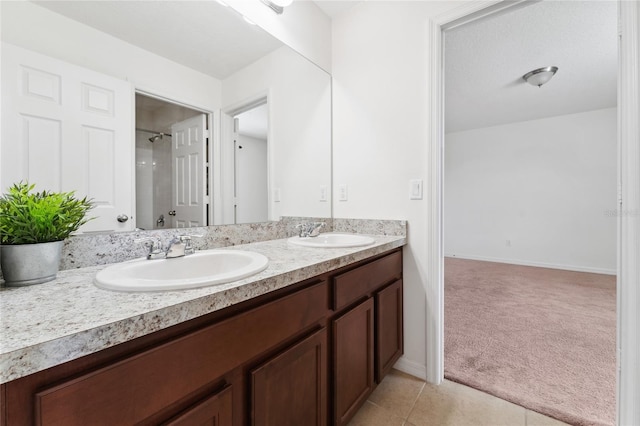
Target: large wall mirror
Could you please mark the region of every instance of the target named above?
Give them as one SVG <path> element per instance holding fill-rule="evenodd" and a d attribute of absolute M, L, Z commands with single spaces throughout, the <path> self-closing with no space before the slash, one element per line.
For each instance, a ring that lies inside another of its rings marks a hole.
<path fill-rule="evenodd" d="M 74 191 L 95 199 L 97 219 L 84 226 L 84 232 L 103 232 L 256 222 L 276 220 L 283 216 L 331 217 L 331 80 L 330 75 L 256 26 L 244 20 L 237 12 L 215 1 L 174 1 L 152 2 L 130 1 L 0 2 L 2 25 L 2 139 L 0 143 L 0 183 L 3 191 L 14 182 L 26 179 L 44 189 Z"/>

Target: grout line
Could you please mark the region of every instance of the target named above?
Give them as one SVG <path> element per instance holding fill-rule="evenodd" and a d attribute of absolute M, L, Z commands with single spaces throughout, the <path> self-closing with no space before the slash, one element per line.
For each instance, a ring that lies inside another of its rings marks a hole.
<path fill-rule="evenodd" d="M 408 422 L 408 419 L 415 408 L 421 394 L 426 386 L 426 382 L 424 382 L 413 402 L 409 411 L 405 419 L 404 418 L 405 422 Z"/>

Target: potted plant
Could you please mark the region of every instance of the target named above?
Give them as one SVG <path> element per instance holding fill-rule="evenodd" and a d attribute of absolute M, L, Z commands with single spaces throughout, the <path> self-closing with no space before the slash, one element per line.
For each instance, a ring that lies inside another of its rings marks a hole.
<path fill-rule="evenodd" d="M 59 193 L 48 191 L 35 192 L 33 184 L 20 182 L 12 186 L 0 199 L 0 265 L 6 286 L 21 286 L 42 283 L 55 279 L 59 266 L 59 262 L 64 239 L 90 219 L 85 216 L 93 206 L 92 201 L 86 198 L 78 199 L 74 197 L 74 192 L 63 192 Z"/>

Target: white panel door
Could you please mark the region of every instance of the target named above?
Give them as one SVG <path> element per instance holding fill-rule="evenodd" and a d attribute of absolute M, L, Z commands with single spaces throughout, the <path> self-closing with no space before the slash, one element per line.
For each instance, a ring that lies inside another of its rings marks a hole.
<path fill-rule="evenodd" d="M 133 217 L 133 158 L 134 153 L 132 117 L 133 89 L 130 83 L 2 42 L 2 139 L 0 143 L 0 186 L 3 192 L 14 183 L 26 180 L 36 185 L 38 190 L 75 191 L 77 196 L 92 198 L 97 206 L 89 213 L 96 218 L 80 228 L 82 232 L 131 230 L 136 226 Z M 124 223 L 117 220 L 118 215 L 125 215 L 130 219 Z"/>
<path fill-rule="evenodd" d="M 206 140 L 207 136 L 206 125 L 206 115 L 202 114 L 172 125 L 172 188 L 173 210 L 174 214 L 172 226 L 176 228 L 202 226 L 206 226 L 207 189 L 205 172 L 206 168 Z"/>
<path fill-rule="evenodd" d="M 267 157 L 268 153 L 267 146 L 267 141 L 239 135 L 235 147 L 235 176 L 236 198 L 236 223 L 251 223 L 268 221 L 268 212 Z"/>
<path fill-rule="evenodd" d="M 238 137 L 237 130 L 237 121 L 230 114 L 222 113 L 221 118 L 220 163 L 220 173 L 221 181 L 220 185 L 222 209 L 222 224 L 236 224 L 235 209 L 236 197 L 235 190 L 235 144 Z"/>

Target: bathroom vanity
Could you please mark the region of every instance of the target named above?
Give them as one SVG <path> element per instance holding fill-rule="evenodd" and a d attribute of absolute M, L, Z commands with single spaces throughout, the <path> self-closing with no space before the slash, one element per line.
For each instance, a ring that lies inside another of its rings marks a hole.
<path fill-rule="evenodd" d="M 82 340 L 66 355 L 52 358 L 69 359 L 46 368 L 39 358 L 59 346 L 45 343 L 15 351 L 0 360 L 3 367 L 12 367 L 5 375 L 0 390 L 2 397 L 0 425 L 95 425 L 156 424 L 179 425 L 344 425 L 349 421 L 403 352 L 402 253 L 405 237 L 377 237 L 374 246 L 348 249 L 320 249 L 293 247 L 284 240 L 249 244 L 238 248 L 261 251 L 270 258 L 271 264 L 264 272 L 235 284 L 181 292 L 191 294 L 191 300 L 165 301 L 166 307 L 148 310 L 152 304 L 174 292 L 145 295 L 109 292 L 92 287 L 86 290 L 94 300 L 103 295 L 112 301 L 132 298 L 145 307 L 136 315 L 93 327 L 83 332 L 102 342 L 94 349 L 87 349 L 87 337 L 81 332 L 59 337 L 66 347 Z M 171 312 L 175 324 L 154 326 Z M 95 274 L 96 268 L 87 268 L 87 274 Z"/>

